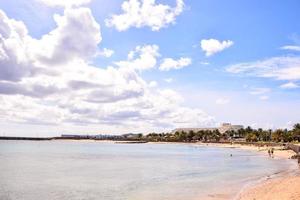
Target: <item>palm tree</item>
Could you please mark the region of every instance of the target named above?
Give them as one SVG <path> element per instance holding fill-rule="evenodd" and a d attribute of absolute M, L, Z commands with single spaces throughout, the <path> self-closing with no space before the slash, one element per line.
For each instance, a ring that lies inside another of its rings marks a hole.
<path fill-rule="evenodd" d="M 192 130 L 191 129 L 187 135 L 186 134 L 186 139 L 189 141 L 193 140 L 193 138 L 195 135 L 194 131 Z"/>
<path fill-rule="evenodd" d="M 294 129 L 296 129 L 300 130 L 300 123 L 298 123 L 294 125 Z"/>
<path fill-rule="evenodd" d="M 294 139 L 300 141 L 300 123 L 298 123 L 294 125 L 293 128 L 292 132 L 293 136 Z"/>
<path fill-rule="evenodd" d="M 251 132 L 247 134 L 246 137 L 246 141 L 249 142 L 256 142 L 257 141 L 257 137 L 255 133 L 253 132 Z"/>
<path fill-rule="evenodd" d="M 140 139 L 144 136 L 142 135 L 144 134 L 140 133 L 137 135 L 138 139 Z"/>
<path fill-rule="evenodd" d="M 274 131 L 272 135 L 272 140 L 276 142 L 280 142 L 283 141 L 284 134 L 284 130 L 280 129 L 278 129 Z"/>

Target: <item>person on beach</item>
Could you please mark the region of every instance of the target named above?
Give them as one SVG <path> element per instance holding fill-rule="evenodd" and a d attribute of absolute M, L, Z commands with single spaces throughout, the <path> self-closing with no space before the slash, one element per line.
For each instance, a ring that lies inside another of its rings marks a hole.
<path fill-rule="evenodd" d="M 273 159 L 274 156 L 274 148 L 271 148 L 271 155 Z"/>
<path fill-rule="evenodd" d="M 271 156 L 271 151 L 272 150 L 268 149 L 268 154 L 270 158 Z"/>

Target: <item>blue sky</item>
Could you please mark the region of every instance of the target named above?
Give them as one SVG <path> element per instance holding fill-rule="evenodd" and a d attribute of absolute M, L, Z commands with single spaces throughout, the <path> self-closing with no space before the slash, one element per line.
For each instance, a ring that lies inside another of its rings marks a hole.
<path fill-rule="evenodd" d="M 133 131 L 167 131 L 180 126 L 214 126 L 224 122 L 268 128 L 290 127 L 294 123 L 299 122 L 300 90 L 300 24 L 298 24 L 300 3 L 296 0 L 278 1 L 264 0 L 239 1 L 201 0 L 197 1 L 185 0 L 146 1 L 141 0 L 115 1 L 94 0 L 58 1 L 38 0 L 24 1 L 20 0 L 8 1 L 0 0 L 0 8 L 6 16 L 1 19 L 0 33 L 3 51 L 10 57 L 8 61 L 0 57 L 0 71 L 4 74 L 1 79 L 0 98 L 10 106 L 2 108 L 7 116 L 2 116 L 0 122 L 6 134 L 19 134 L 19 129 L 25 129 L 26 134 L 30 134 L 30 127 L 41 129 L 41 135 L 54 135 L 58 132 L 90 132 L 121 133 Z M 10 32 L 18 30 L 12 19 L 23 22 L 28 37 L 20 38 L 26 66 L 12 60 L 19 57 L 10 51 L 17 51 L 15 47 L 9 50 L 7 41 L 16 37 L 4 35 L 6 28 L 5 23 L 10 23 Z M 100 75 L 86 85 L 97 85 L 97 91 L 93 91 L 91 86 L 84 91 L 73 89 L 66 85 L 73 81 L 90 81 L 88 76 L 79 76 L 78 71 L 92 73 L 84 70 L 89 66 L 100 70 L 93 72 Z M 41 68 L 45 70 L 53 69 L 52 63 L 59 66 L 54 68 L 59 75 L 40 82 L 46 74 L 19 75 L 24 68 Z M 111 78 L 119 75 L 123 81 L 102 81 L 101 77 L 108 77 L 111 73 L 108 67 L 117 70 Z M 133 6 L 129 13 L 134 15 L 125 15 L 121 6 L 125 4 Z M 54 107 L 58 110 L 50 117 L 43 112 Z M 35 103 L 32 108 L 21 105 L 22 96 L 30 104 Z M 70 92 L 64 95 L 57 91 L 48 92 L 49 87 Z M 87 113 L 82 113 L 83 106 L 85 111 L 94 109 L 94 119 Z M 113 55 L 103 55 L 104 49 L 111 50 Z M 151 104 L 151 109 L 137 106 L 141 104 Z M 161 107 L 157 96 L 162 102 L 169 101 L 165 107 Z M 180 123 L 179 119 L 181 115 L 190 115 Z M 160 70 L 163 63 L 168 66 L 168 70 Z M 15 80 L 5 77 L 7 70 L 10 74 Z M 43 96 L 38 92 L 47 90 L 47 95 Z M 73 49 L 78 35 L 78 48 Z M 103 88 L 109 82 L 111 90 Z M 103 100 L 98 97 L 113 94 Z M 72 65 L 79 65 L 75 73 Z M 77 100 L 67 105 L 70 98 Z M 73 108 L 74 102 L 82 108 Z M 26 112 L 37 113 L 28 117 Z M 53 15 L 62 16 L 55 21 Z M 134 54 L 133 58 L 129 58 L 130 51 Z M 159 6 L 167 10 L 161 12 Z M 64 57 L 58 59 L 58 53 Z"/>

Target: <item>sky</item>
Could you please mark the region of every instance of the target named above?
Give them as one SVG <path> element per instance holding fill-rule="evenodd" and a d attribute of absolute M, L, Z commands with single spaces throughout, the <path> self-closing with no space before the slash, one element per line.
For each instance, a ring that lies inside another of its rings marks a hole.
<path fill-rule="evenodd" d="M 13 136 L 54 136 L 62 134 L 120 134 L 132 132 L 167 132 L 180 127 L 215 127 L 224 122 L 264 128 L 289 128 L 300 120 L 300 2 L 296 0 L 277 1 L 271 0 L 246 0 L 242 2 L 237 0 L 222 1 L 218 0 L 116 0 L 112 1 L 100 0 L 0 0 L 0 135 Z"/>

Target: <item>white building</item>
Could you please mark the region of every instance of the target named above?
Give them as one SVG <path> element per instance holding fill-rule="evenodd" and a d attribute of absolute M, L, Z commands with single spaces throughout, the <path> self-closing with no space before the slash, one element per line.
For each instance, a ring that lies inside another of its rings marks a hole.
<path fill-rule="evenodd" d="M 232 131 L 237 132 L 238 130 L 243 128 L 243 126 L 241 125 L 233 125 L 229 123 L 223 123 L 220 127 L 210 128 L 177 128 L 172 131 L 173 135 L 176 132 L 187 132 L 191 131 L 195 132 L 208 130 L 209 131 L 220 130 L 218 131 L 222 134 L 226 132 L 227 131 Z"/>

